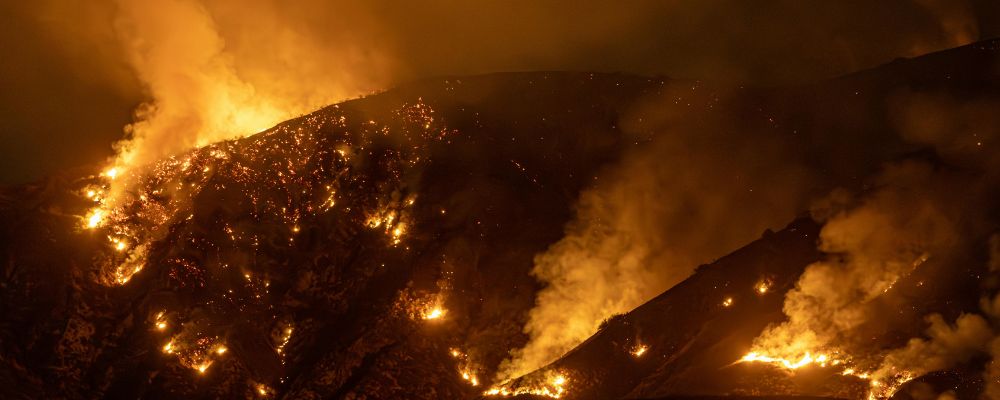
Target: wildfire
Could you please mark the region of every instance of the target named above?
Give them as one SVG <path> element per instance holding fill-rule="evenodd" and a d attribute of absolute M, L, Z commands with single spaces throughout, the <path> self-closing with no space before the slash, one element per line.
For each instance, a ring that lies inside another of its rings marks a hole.
<path fill-rule="evenodd" d="M 789 359 L 764 355 L 756 352 L 750 352 L 742 357 L 738 362 L 758 362 L 767 363 L 793 371 L 805 367 L 814 366 L 822 368 L 833 367 L 844 367 L 840 372 L 841 376 L 852 376 L 862 380 L 869 381 L 869 387 L 868 400 L 886 399 L 892 397 L 902 385 L 916 377 L 906 371 L 886 380 L 877 380 L 871 379 L 871 373 L 859 371 L 855 368 L 847 366 L 848 360 L 839 359 L 827 354 L 821 354 L 814 356 L 808 352 L 798 359 Z"/>
<path fill-rule="evenodd" d="M 276 353 L 282 356 L 282 362 L 284 362 L 284 352 L 285 348 L 289 342 L 291 337 L 294 330 L 292 326 L 289 323 L 281 332 L 281 336 L 277 339 L 277 343 L 275 347 Z"/>
<path fill-rule="evenodd" d="M 445 310 L 439 306 L 435 306 L 423 314 L 423 319 L 428 320 L 433 320 L 442 318 L 446 314 L 446 310 Z"/>
<path fill-rule="evenodd" d="M 146 264 L 151 250 L 177 227 L 197 216 L 195 198 L 206 189 L 229 189 L 244 196 L 241 200 L 252 205 L 250 217 L 258 224 L 288 227 L 293 237 L 310 230 L 313 219 L 340 202 L 347 218 L 384 232 L 387 244 L 400 245 L 415 225 L 409 213 L 417 195 L 402 190 L 406 170 L 428 159 L 423 155 L 431 141 L 441 140 L 451 131 L 433 123 L 433 110 L 421 103 L 404 106 L 394 117 L 409 127 L 398 132 L 404 139 L 398 147 L 380 149 L 373 138 L 389 134 L 393 124 L 366 123 L 356 135 L 344 115 L 312 115 L 306 118 L 306 127 L 295 129 L 278 128 L 242 142 L 226 141 L 210 144 L 145 165 L 146 161 L 122 156 L 76 192 L 92 204 L 78 216 L 82 229 L 97 230 L 109 240 L 95 259 L 100 284 L 125 286 Z M 203 374 L 230 351 L 216 336 L 208 336 L 203 329 L 214 325 L 191 322 L 174 325 L 165 309 L 156 313 L 151 324 L 156 331 L 175 333 L 159 349 L 184 366 Z M 235 268 L 225 265 L 218 269 L 190 260 L 155 260 L 171 268 L 170 277 L 183 287 L 203 287 L 212 274 L 245 274 L 245 283 L 252 293 L 245 301 L 233 305 L 233 312 L 255 311 L 254 306 L 276 308 L 267 303 L 268 273 Z M 227 243 L 212 243 L 209 236 L 196 237 L 210 247 L 231 246 L 253 252 L 265 239 L 239 228 L 240 221 L 221 221 Z M 386 178 L 355 181 L 349 159 L 360 152 L 377 155 L 384 149 Z M 428 300 L 405 301 L 403 310 L 414 320 L 441 320 L 448 314 L 439 295 Z M 290 323 L 278 325 L 272 333 L 272 342 L 283 363 L 294 328 Z M 467 363 L 458 369 L 462 377 L 474 386 L 479 384 L 476 367 Z M 329 136 L 322 132 L 329 126 L 345 129 L 349 136 Z M 268 387 L 251 383 L 250 389 L 262 395 L 273 393 Z M 220 295 L 228 301 L 242 300 L 232 289 Z M 344 187 L 357 188 L 362 196 L 355 195 Z M 279 315 L 270 315 L 273 321 L 279 321 Z"/>
<path fill-rule="evenodd" d="M 642 357 L 648 350 L 649 349 L 648 345 L 640 344 L 633 347 L 630 353 L 631 353 L 633 357 L 638 358 Z"/>
<path fill-rule="evenodd" d="M 119 169 L 117 167 L 113 167 L 108 169 L 102 173 L 102 175 L 107 177 L 112 180 L 113 180 L 117 177 L 119 173 Z"/>
<path fill-rule="evenodd" d="M 212 361 L 207 361 L 200 364 L 199 364 L 195 367 L 199 373 L 205 373 L 208 368 L 212 365 Z"/>
<path fill-rule="evenodd" d="M 568 392 L 565 387 L 569 380 L 564 373 L 555 372 L 555 373 L 550 372 L 544 382 L 533 385 L 518 386 L 513 388 L 506 386 L 492 387 L 483 394 L 489 396 L 501 396 L 506 397 L 526 395 L 540 396 L 554 398 L 560 398 Z"/>
<path fill-rule="evenodd" d="M 476 375 L 468 370 L 464 370 L 463 372 L 462 370 L 462 378 L 467 381 L 473 386 L 478 386 L 479 384 L 478 377 L 477 379 Z"/>
<path fill-rule="evenodd" d="M 723 307 L 727 307 L 727 308 L 733 305 L 733 301 L 734 302 L 732 297 L 727 297 L 723 300 L 722 305 Z"/>
<path fill-rule="evenodd" d="M 229 349 L 215 338 L 209 337 L 202 337 L 195 339 L 185 339 L 183 334 L 170 339 L 161 349 L 166 355 L 176 355 L 181 364 L 202 374 L 215 362 L 217 358 L 222 357 Z"/>
<path fill-rule="evenodd" d="M 755 291 L 758 295 L 762 295 L 766 294 L 769 290 L 772 284 L 773 283 L 769 280 L 765 279 L 766 280 L 762 280 L 755 285 Z"/>
<path fill-rule="evenodd" d="M 98 227 L 102 223 L 104 216 L 104 211 L 100 209 L 92 210 L 90 214 L 86 219 L 87 220 L 86 227 L 92 229 Z"/>
<path fill-rule="evenodd" d="M 165 318 L 165 311 L 160 311 L 155 317 L 154 322 L 156 329 L 161 331 L 166 329 L 168 325 Z"/>
<path fill-rule="evenodd" d="M 843 362 L 840 360 L 832 360 L 828 355 L 822 354 L 814 357 L 808 352 L 797 360 L 792 360 L 762 355 L 754 352 L 750 352 L 741 358 L 740 362 L 761 362 L 779 365 L 789 369 L 796 369 L 813 364 L 825 367 L 828 365 L 839 365 Z"/>

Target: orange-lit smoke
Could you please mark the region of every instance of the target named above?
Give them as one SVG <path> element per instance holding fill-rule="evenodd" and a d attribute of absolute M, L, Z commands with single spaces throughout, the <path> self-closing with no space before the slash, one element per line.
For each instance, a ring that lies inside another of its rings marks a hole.
<path fill-rule="evenodd" d="M 382 61 L 374 55 L 362 56 L 356 48 L 364 43 L 346 40 L 320 44 L 320 38 L 299 31 L 295 22 L 286 18 L 275 3 L 212 2 L 204 5 L 196 0 L 160 0 L 156 1 L 118 0 L 115 28 L 128 61 L 147 90 L 150 101 L 136 109 L 136 121 L 127 127 L 127 137 L 116 145 L 115 168 L 126 176 L 135 168 L 194 147 L 244 136 L 264 130 L 280 122 L 328 104 L 364 93 L 385 84 Z M 112 187 L 109 198 L 113 201 L 129 181 L 120 179 Z"/>
<path fill-rule="evenodd" d="M 779 227 L 794 218 L 795 210 L 805 207 L 807 172 L 796 165 L 795 158 L 774 138 L 715 120 L 706 123 L 688 114 L 706 112 L 712 97 L 709 89 L 692 88 L 686 84 L 668 88 L 662 96 L 639 105 L 633 114 L 622 121 L 625 132 L 657 132 L 650 144 L 625 155 L 622 162 L 598 177 L 596 186 L 580 195 L 576 208 L 576 218 L 568 224 L 564 238 L 536 257 L 533 275 L 547 286 L 539 292 L 524 330 L 530 340 L 501 365 L 498 378 L 504 380 L 519 376 L 549 363 L 596 332 L 602 321 L 617 313 L 626 312 L 691 275 L 695 267 L 753 240 L 767 228 Z M 693 105 L 680 107 L 674 103 L 678 98 Z M 640 140 L 644 140 L 642 133 L 633 133 Z"/>
<path fill-rule="evenodd" d="M 887 397 L 893 393 L 881 389 L 888 385 L 895 389 L 903 382 L 929 372 L 952 367 L 988 350 L 994 332 L 984 318 L 976 314 L 964 314 L 951 325 L 939 315 L 927 316 L 930 326 L 925 337 L 912 338 L 904 347 L 881 354 L 848 354 L 857 344 L 856 329 L 871 320 L 874 300 L 890 292 L 895 283 L 926 263 L 934 271 L 956 267 L 952 255 L 972 251 L 992 229 L 988 210 L 993 206 L 992 194 L 998 188 L 996 135 L 989 127 L 998 121 L 988 110 L 997 106 L 993 101 L 960 101 L 946 95 L 929 93 L 903 93 L 889 100 L 894 125 L 902 139 L 935 152 L 933 160 L 918 159 L 887 164 L 880 175 L 873 179 L 868 190 L 857 198 L 838 190 L 814 207 L 814 215 L 827 222 L 821 232 L 820 249 L 828 253 L 827 259 L 807 267 L 794 289 L 787 293 L 783 307 L 788 321 L 768 328 L 753 342 L 753 352 L 770 357 L 796 359 L 806 353 L 846 351 L 848 357 L 862 357 L 876 369 L 871 373 L 872 397 Z M 995 258 L 988 265 L 994 268 Z"/>

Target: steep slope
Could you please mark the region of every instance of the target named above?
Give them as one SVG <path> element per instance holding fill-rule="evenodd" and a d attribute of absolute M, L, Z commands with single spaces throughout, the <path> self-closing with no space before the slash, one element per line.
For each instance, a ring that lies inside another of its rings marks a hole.
<path fill-rule="evenodd" d="M 632 311 L 607 321 L 599 332 L 553 363 L 501 388 L 509 393 L 533 388 L 554 390 L 552 376 L 560 377 L 564 398 L 738 398 L 749 395 L 827 396 L 838 398 L 864 398 L 868 391 L 868 381 L 841 373 L 843 368 L 806 367 L 793 372 L 773 365 L 739 362 L 764 327 L 783 321 L 782 302 L 808 264 L 833 255 L 816 253 L 816 241 L 782 240 L 795 232 L 815 238 L 819 230 L 806 221 L 798 221 L 776 235 L 770 235 L 709 265 L 700 267 L 695 275 Z M 837 158 L 844 168 L 829 170 L 826 178 L 863 191 L 875 189 L 863 177 L 885 161 L 915 159 L 930 163 L 945 171 L 969 167 L 965 165 L 949 165 L 942 154 L 950 150 L 913 147 L 895 139 L 900 136 L 899 103 L 911 95 L 950 99 L 966 108 L 1000 101 L 1000 43 L 988 41 L 910 60 L 899 60 L 884 66 L 824 82 L 800 87 L 763 89 L 746 94 L 771 113 L 776 125 L 814 137 L 807 142 L 818 166 Z M 855 329 L 854 337 L 870 338 L 850 349 L 864 362 L 878 362 L 865 356 L 904 346 L 908 338 L 921 336 L 926 325 L 925 316 L 938 312 L 950 321 L 965 312 L 980 312 L 980 297 L 995 285 L 996 274 L 982 255 L 964 254 L 952 260 L 936 260 L 920 266 L 870 303 L 884 315 Z M 983 389 L 983 357 L 977 357 L 955 368 L 922 376 L 902 387 L 893 398 L 910 399 L 917 385 L 929 385 L 931 393 L 952 390 L 961 398 L 976 398 Z M 971 132 L 969 147 L 980 147 L 998 129 L 993 120 L 967 121 L 970 132 L 951 132 L 956 139 Z M 927 117 L 945 126 L 950 110 L 924 107 Z M 974 237 L 970 248 L 988 248 L 988 237 Z M 981 223 L 996 229 L 995 222 L 984 219 Z M 990 207 L 984 214 L 995 215 L 998 210 Z M 995 171 L 977 171 L 973 172 L 991 176 Z M 837 174 L 852 174 L 853 178 L 837 178 Z M 768 284 L 765 293 L 760 292 L 762 281 Z"/>
<path fill-rule="evenodd" d="M 105 179 L 95 175 L 82 181 L 56 177 L 38 185 L 7 189 L 3 209 L 5 277 L 3 300 L 4 391 L 30 396 L 109 397 L 224 397 L 280 393 L 295 397 L 461 397 L 479 391 L 461 378 L 461 361 L 448 356 L 450 348 L 466 349 L 477 365 L 496 365 L 517 337 L 536 284 L 527 273 L 533 255 L 559 237 L 574 198 L 601 165 L 615 158 L 623 144 L 613 125 L 620 108 L 655 84 L 647 79 L 577 74 L 532 74 L 482 77 L 471 81 L 435 81 L 331 107 L 244 140 L 209 146 L 158 164 L 137 178 L 127 204 L 99 227 L 86 229 L 90 190 L 99 190 Z M 422 319 L 431 303 L 448 311 L 439 321 Z"/>
<path fill-rule="evenodd" d="M 522 330 L 540 285 L 531 275 L 535 256 L 560 239 L 580 194 L 628 155 L 680 130 L 729 129 L 746 144 L 765 137 L 791 150 L 777 155 L 816 169 L 801 191 L 818 196 L 837 186 L 857 187 L 881 162 L 921 148 L 899 139 L 886 108 L 892 93 L 919 86 L 960 95 L 978 86 L 997 91 L 996 42 L 988 42 L 827 82 L 794 88 L 717 87 L 703 83 L 602 74 L 522 73 L 428 80 L 319 110 L 245 139 L 209 145 L 121 175 L 73 170 L 40 183 L 4 189 L 0 197 L 0 255 L 4 261 L 0 295 L 0 391 L 8 398 L 474 398 L 486 391 L 501 361 L 527 340 Z M 781 319 L 781 296 L 807 264 L 821 256 L 815 248 L 816 223 L 803 219 L 703 268 L 688 280 L 626 316 L 612 318 L 598 334 L 552 366 L 570 371 L 568 397 L 593 398 L 745 394 L 802 394 L 796 388 L 827 381 L 819 396 L 851 396 L 859 390 L 851 379 L 790 382 L 765 366 L 730 365 L 765 324 Z M 96 213 L 94 206 L 113 178 L 130 182 L 117 208 Z M 953 285 L 944 279 L 939 295 L 906 316 L 917 319 L 934 308 L 964 309 L 967 297 L 940 307 Z M 763 280 L 772 285 L 765 296 L 753 295 L 753 286 Z M 666 127 L 646 123 L 662 113 L 671 116 Z M 636 344 L 649 346 L 641 359 L 627 355 Z M 892 346 L 907 337 L 899 335 L 879 345 Z M 857 152 L 859 136 L 869 145 Z"/>

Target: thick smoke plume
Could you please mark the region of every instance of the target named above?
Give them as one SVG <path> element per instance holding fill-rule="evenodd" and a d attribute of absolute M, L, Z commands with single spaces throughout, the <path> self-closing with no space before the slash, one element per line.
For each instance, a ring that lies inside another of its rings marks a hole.
<path fill-rule="evenodd" d="M 929 268 L 941 275 L 962 271 L 961 255 L 976 252 L 996 228 L 993 197 L 998 187 L 996 172 L 997 138 L 995 113 L 987 111 L 996 107 L 996 101 L 983 99 L 959 100 L 949 95 L 932 93 L 903 93 L 889 100 L 891 116 L 900 138 L 932 153 L 930 157 L 912 157 L 908 160 L 888 163 L 864 193 L 852 197 L 839 191 L 814 208 L 815 215 L 827 221 L 821 233 L 821 249 L 829 254 L 827 260 L 808 266 L 793 290 L 787 294 L 784 306 L 787 322 L 770 327 L 754 342 L 753 350 L 774 357 L 797 359 L 808 353 L 847 351 L 848 359 L 859 327 L 872 319 L 872 302 L 890 291 L 894 284 L 918 268 Z M 875 382 L 886 379 L 903 381 L 934 371 L 949 368 L 989 351 L 994 333 L 986 319 L 976 314 L 964 314 L 951 326 L 939 315 L 928 316 L 930 327 L 925 338 L 913 338 L 905 347 L 887 352 L 872 376 Z M 994 306 L 984 303 L 983 309 L 992 316 Z M 997 258 L 993 258 L 984 269 L 994 269 Z"/>
<path fill-rule="evenodd" d="M 934 174 L 931 167 L 922 163 L 913 162 L 890 166 L 876 183 L 879 188 L 852 207 L 848 198 L 835 198 L 822 204 L 827 207 L 816 212 L 830 216 L 820 234 L 820 249 L 832 255 L 829 259 L 807 267 L 794 289 L 787 294 L 784 306 L 788 321 L 768 329 L 755 341 L 754 350 L 773 357 L 797 359 L 808 353 L 836 350 L 830 347 L 847 341 L 851 331 L 867 320 L 869 303 L 887 291 L 901 278 L 930 258 L 943 256 L 959 240 L 952 203 L 943 190 L 949 190 L 944 182 L 928 185 Z"/>
<path fill-rule="evenodd" d="M 284 120 L 338 100 L 356 95 L 376 84 L 379 62 L 373 58 L 363 60 L 369 71 L 363 78 L 351 76 L 345 67 L 356 58 L 349 54 L 354 44 L 343 44 L 341 58 L 333 59 L 328 52 L 316 52 L 318 44 L 296 32 L 292 21 L 283 20 L 277 10 L 260 4 L 239 8 L 239 13 L 228 13 L 227 3 L 217 3 L 214 11 L 194 0 L 178 0 L 144 1 L 122 0 L 117 2 L 115 27 L 130 65 L 146 88 L 151 99 L 136 111 L 137 121 L 127 127 L 128 137 L 117 145 L 118 154 L 114 164 L 120 169 L 139 166 L 193 147 L 256 133 Z M 225 38 L 219 22 L 226 23 L 228 18 L 252 23 L 228 27 Z"/>
<path fill-rule="evenodd" d="M 8 49 L 0 65 L 4 93 L 0 93 L 0 108 L 9 106 L 0 148 L 11 150 L 0 158 L 0 180 L 40 174 L 68 166 L 93 163 L 108 155 L 107 143 L 119 138 L 118 126 L 143 97 L 154 107 L 143 107 L 141 121 L 132 134 L 148 138 L 128 146 L 138 159 L 216 138 L 267 128 L 280 115 L 292 116 L 335 101 L 419 78 L 524 70 L 563 70 L 621 72 L 733 82 L 768 83 L 816 80 L 997 35 L 995 1 L 892 0 L 878 3 L 824 2 L 803 8 L 793 2 L 686 2 L 642 0 L 623 5 L 616 2 L 535 1 L 479 2 L 439 0 L 408 4 L 384 0 L 355 1 L 311 0 L 291 3 L 273 0 L 132 0 L 86 1 L 38 0 L 0 4 L 2 48 Z M 122 65 L 124 60 L 132 65 L 136 78 Z M 94 96 L 105 91 L 115 96 Z"/>
<path fill-rule="evenodd" d="M 881 367 L 871 375 L 874 380 L 879 381 L 901 374 L 917 377 L 930 372 L 943 370 L 968 361 L 973 357 L 987 351 L 994 334 L 988 322 L 982 316 L 974 314 L 964 314 L 958 317 L 953 326 L 948 324 L 941 315 L 934 314 L 927 317 L 930 326 L 926 332 L 927 338 L 912 338 L 904 348 L 891 351 L 886 356 Z"/>
<path fill-rule="evenodd" d="M 809 171 L 795 164 L 795 158 L 780 140 L 719 119 L 696 117 L 709 107 L 710 98 L 685 87 L 669 88 L 660 99 L 643 104 L 622 125 L 627 132 L 655 132 L 651 143 L 625 156 L 623 162 L 600 176 L 596 185 L 580 196 L 575 219 L 567 227 L 565 236 L 536 258 L 533 274 L 547 286 L 539 293 L 524 331 L 530 337 L 527 345 L 517 351 L 500 367 L 500 380 L 518 376 L 549 363 L 596 332 L 602 320 L 630 310 L 689 276 L 698 264 L 708 262 L 758 237 L 765 229 L 779 227 L 791 220 L 807 202 Z M 679 98 L 692 105 L 678 107 L 674 103 Z"/>

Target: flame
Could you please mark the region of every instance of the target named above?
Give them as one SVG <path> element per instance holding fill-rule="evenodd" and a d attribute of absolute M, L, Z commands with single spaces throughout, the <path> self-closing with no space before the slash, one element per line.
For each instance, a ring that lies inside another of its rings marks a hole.
<path fill-rule="evenodd" d="M 196 366 L 197 371 L 200 373 L 205 373 L 208 368 L 212 365 L 212 361 L 207 361 Z"/>
<path fill-rule="evenodd" d="M 647 352 L 649 348 L 647 345 L 639 344 L 634 347 L 631 351 L 632 355 L 637 358 L 641 357 Z"/>
<path fill-rule="evenodd" d="M 462 372 L 462 378 L 467 381 L 473 386 L 478 386 L 479 384 L 478 378 L 477 378 L 475 374 L 474 374 L 468 370 L 466 370 Z"/>
<path fill-rule="evenodd" d="M 762 295 L 766 294 L 769 290 L 772 284 L 770 280 L 764 279 L 766 280 L 762 280 L 755 285 L 755 291 L 758 295 Z"/>
<path fill-rule="evenodd" d="M 566 385 L 569 381 L 565 373 L 558 372 L 548 372 L 544 381 L 534 384 L 512 387 L 504 385 L 491 388 L 483 393 L 485 396 L 499 396 L 508 397 L 525 395 L 529 395 L 556 398 L 560 398 L 567 393 Z"/>
<path fill-rule="evenodd" d="M 733 301 L 734 302 L 732 297 L 727 297 L 723 300 L 722 305 L 724 307 L 729 307 L 733 305 Z"/>
<path fill-rule="evenodd" d="M 86 226 L 87 228 L 92 229 L 100 226 L 103 221 L 105 212 L 101 209 L 93 209 L 90 213 L 86 220 L 87 221 Z"/>
<path fill-rule="evenodd" d="M 282 363 L 284 363 L 285 348 L 289 342 L 294 331 L 294 327 L 289 323 L 285 328 L 281 330 L 281 334 L 277 341 L 275 348 L 276 353 L 280 355 Z"/>
<path fill-rule="evenodd" d="M 102 173 L 102 176 L 105 176 L 112 180 L 116 179 L 119 173 L 119 168 L 115 167 L 113 167 L 108 169 Z"/>
<path fill-rule="evenodd" d="M 312 146 L 320 139 L 317 133 L 328 122 L 348 129 L 345 116 L 315 114 L 307 118 L 308 129 L 286 130 L 279 135 L 263 134 L 244 142 L 224 141 L 170 156 L 146 165 L 149 159 L 131 158 L 134 154 L 126 150 L 107 168 L 76 191 L 77 196 L 85 196 L 91 204 L 78 217 L 83 228 L 97 231 L 109 238 L 96 261 L 98 282 L 110 286 L 127 284 L 146 264 L 150 249 L 167 237 L 168 227 L 191 220 L 195 215 L 194 198 L 209 185 L 239 185 L 257 218 L 283 224 L 295 234 L 308 230 L 310 218 L 334 206 L 340 186 L 351 171 L 351 165 L 344 162 L 355 152 L 375 143 L 362 134 L 350 146 L 340 138 L 329 146 Z M 414 167 L 427 158 L 421 156 L 430 140 L 442 140 L 449 131 L 441 127 L 432 130 L 433 110 L 421 104 L 404 106 L 396 115 L 406 123 L 417 122 L 427 130 L 407 129 L 399 132 L 411 146 L 393 150 L 398 163 L 390 163 L 388 177 L 363 187 L 380 195 L 360 200 L 345 195 L 345 211 L 358 210 L 369 226 L 384 231 L 387 244 L 399 245 L 414 227 L 409 210 L 415 203 L 416 194 L 399 195 L 406 168 Z M 182 365 L 202 374 L 230 350 L 215 337 L 202 336 L 202 328 L 193 323 L 172 326 L 164 309 L 152 319 L 152 328 L 161 332 L 176 331 L 159 349 L 174 358 Z M 187 260 L 168 260 L 170 264 L 179 265 L 177 278 L 182 285 L 204 287 L 205 273 L 217 273 Z M 407 303 L 406 311 L 413 319 L 440 320 L 447 314 L 439 295 L 436 300 Z M 253 295 L 250 301 L 264 302 L 268 291 L 267 273 L 244 270 L 245 284 Z M 222 221 L 226 239 L 235 247 L 256 246 L 260 238 L 234 228 L 229 221 Z M 273 344 L 283 363 L 294 327 L 289 322 L 272 332 Z M 461 372 L 471 384 L 478 385 L 477 369 L 467 364 Z M 312 169 L 314 159 L 331 156 L 334 168 Z M 273 191 L 293 187 L 299 190 L 292 196 L 274 198 Z M 274 168 L 267 164 L 273 154 L 288 162 Z M 388 135 L 389 124 L 372 129 Z M 238 150 L 241 157 L 231 157 Z"/>
<path fill-rule="evenodd" d="M 155 317 L 154 322 L 156 329 L 161 331 L 166 329 L 168 325 L 165 319 L 165 311 L 159 311 Z"/>
<path fill-rule="evenodd" d="M 442 318 L 446 314 L 446 310 L 445 310 L 439 306 L 435 306 L 432 308 L 423 315 L 423 319 L 428 320 L 433 320 Z"/>
<path fill-rule="evenodd" d="M 859 371 L 855 368 L 848 366 L 850 359 L 842 359 L 826 354 L 821 354 L 814 356 L 809 352 L 796 359 L 791 359 L 769 356 L 755 352 L 750 352 L 742 357 L 738 362 L 758 362 L 771 364 L 791 371 L 813 366 L 822 368 L 833 367 L 843 368 L 839 374 L 843 376 L 852 376 L 869 382 L 868 400 L 890 399 L 899 389 L 902 385 L 915 378 L 911 373 L 905 372 L 899 374 L 886 381 L 871 379 L 871 373 Z"/>

